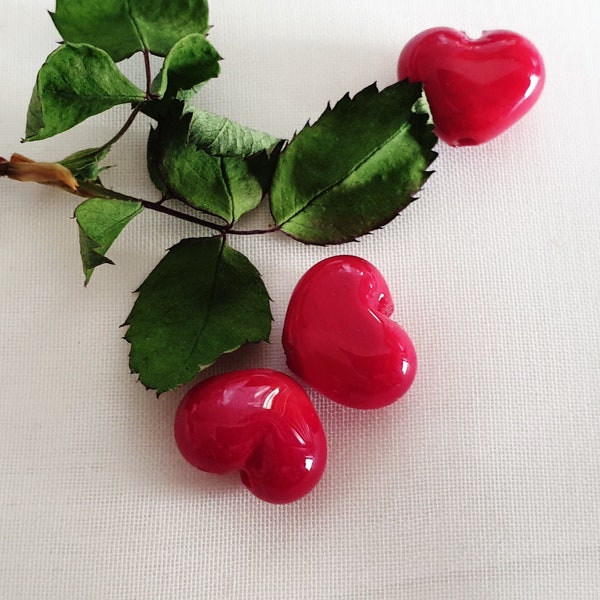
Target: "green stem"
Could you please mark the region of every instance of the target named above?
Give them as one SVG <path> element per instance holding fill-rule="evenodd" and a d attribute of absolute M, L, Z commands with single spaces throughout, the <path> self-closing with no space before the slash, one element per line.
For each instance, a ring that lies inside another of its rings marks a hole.
<path fill-rule="evenodd" d="M 152 99 L 152 94 L 151 90 L 152 84 L 152 77 L 150 61 L 150 54 L 149 50 L 145 48 L 143 51 L 144 64 L 145 68 L 146 84 L 146 99 L 148 100 Z"/>
<path fill-rule="evenodd" d="M 118 132 L 107 142 L 101 147 L 107 148 L 113 145 L 120 140 L 133 124 L 136 118 L 143 108 L 146 103 L 154 98 L 151 90 L 152 84 L 152 75 L 150 61 L 150 54 L 148 50 L 144 49 L 143 53 L 145 73 L 146 82 L 145 99 L 135 106 L 124 124 Z"/>
<path fill-rule="evenodd" d="M 166 206 L 159 202 L 153 202 L 145 200 L 136 200 L 139 202 L 146 208 L 164 214 L 189 222 L 214 230 L 222 234 L 227 233 L 227 227 L 214 223 L 186 213 L 181 212 Z"/>
<path fill-rule="evenodd" d="M 101 148 L 109 148 L 122 138 L 123 136 L 129 129 L 142 109 L 146 102 L 145 100 L 136 105 L 133 109 L 128 118 L 124 124 L 118 132 L 107 142 Z"/>
<path fill-rule="evenodd" d="M 166 198 L 162 198 L 158 202 L 154 202 L 137 198 L 108 189 L 101 185 L 89 182 L 82 182 L 78 188 L 78 192 L 92 197 L 123 200 L 124 201 L 140 203 L 144 208 L 205 227 L 217 232 L 222 235 L 228 234 L 235 235 L 256 235 L 274 233 L 280 230 L 280 227 L 264 229 L 244 230 L 239 230 L 233 229 L 231 225 L 221 225 L 171 208 L 164 205 Z"/>
<path fill-rule="evenodd" d="M 78 191 L 90 196 L 99 198 L 114 199 L 140 203 L 144 208 L 158 212 L 199 225 L 203 226 L 222 233 L 227 231 L 227 226 L 214 223 L 189 214 L 172 209 L 166 206 L 160 201 L 154 202 L 129 196 L 106 188 L 98 184 L 89 182 L 85 182 L 80 184 Z"/>
<path fill-rule="evenodd" d="M 231 229 L 227 229 L 226 232 L 233 235 L 258 235 L 274 233 L 279 232 L 282 228 L 279 226 L 274 226 L 276 227 L 265 229 L 241 230 Z"/>

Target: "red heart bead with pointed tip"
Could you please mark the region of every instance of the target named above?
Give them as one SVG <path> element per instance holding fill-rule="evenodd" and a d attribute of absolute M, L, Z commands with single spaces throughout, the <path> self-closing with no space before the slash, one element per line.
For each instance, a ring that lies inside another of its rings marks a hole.
<path fill-rule="evenodd" d="M 366 409 L 378 408 L 392 403 L 402 396 L 411 385 L 415 376 L 417 360 L 413 344 L 405 331 L 390 318 L 394 310 L 388 287 L 381 273 L 369 262 L 359 257 L 342 255 L 324 260 L 309 269 L 295 287 L 286 314 L 282 340 L 289 368 L 322 394 L 339 403 L 350 407 Z"/>
<path fill-rule="evenodd" d="M 183 457 L 197 469 L 218 474 L 239 471 L 243 484 L 260 499 L 277 504 L 296 501 L 310 492 L 321 478 L 327 460 L 327 443 L 321 422 L 308 396 L 302 387 L 288 375 L 269 369 L 249 369 L 215 376 L 199 383 L 186 394 L 177 410 L 174 429 L 176 443 Z"/>
<path fill-rule="evenodd" d="M 545 69 L 541 55 L 532 43 L 517 33 L 501 30 L 484 32 L 481 38 L 471 39 L 463 32 L 448 28 L 439 27 L 427 30 L 412 38 L 401 52 L 398 64 L 398 78 L 422 83 L 429 103 L 437 136 L 452 146 L 477 145 L 491 140 L 506 130 L 527 113 L 537 101 L 545 83 Z"/>

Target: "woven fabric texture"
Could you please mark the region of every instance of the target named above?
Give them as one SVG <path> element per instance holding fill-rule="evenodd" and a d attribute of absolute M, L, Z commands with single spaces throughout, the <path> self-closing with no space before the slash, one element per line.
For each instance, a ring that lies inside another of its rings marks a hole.
<path fill-rule="evenodd" d="M 447 24 L 477 36 L 481 30 L 512 29 L 535 41 L 546 61 L 547 83 L 539 102 L 527 116 L 499 138 L 483 146 L 457 149 L 439 144 L 435 171 L 414 203 L 393 223 L 356 243 L 340 247 L 310 248 L 282 236 L 241 237 L 232 243 L 260 269 L 272 298 L 274 321 L 271 342 L 223 358 L 207 374 L 254 366 L 287 371 L 280 339 L 287 301 L 299 276 L 320 259 L 344 252 L 361 256 L 375 264 L 387 280 L 396 304 L 395 318 L 411 334 L 421 362 L 414 386 L 401 403 L 367 413 L 341 407 L 310 391 L 329 438 L 330 460 L 321 484 L 303 501 L 281 507 L 262 503 L 247 492 L 236 475 L 217 477 L 195 471 L 178 454 L 172 435 L 173 418 L 182 390 L 155 397 L 129 373 L 123 323 L 131 307 L 135 290 L 171 244 L 199 232 L 193 225 L 147 212 L 133 222 L 110 250 L 115 266 L 101 266 L 84 289 L 72 196 L 36 185 L 0 180 L 0 598 L 7 600 L 199 600 L 393 600 L 596 599 L 600 597 L 600 175 L 594 158 L 600 133 L 598 58 L 600 54 L 600 3 L 584 0 L 566 2 L 431 0 L 410 3 L 391 0 L 284 0 L 277 2 L 214 0 L 211 4 L 211 40 L 223 57 L 221 78 L 206 86 L 196 101 L 204 108 L 285 138 L 321 114 L 327 104 L 377 81 L 381 88 L 394 82 L 398 53 L 411 36 L 428 27 Z M 127 118 L 127 107 L 115 108 L 55 138 L 22 146 L 27 106 L 38 68 L 60 39 L 46 11 L 55 9 L 52 0 L 2 0 L 1 30 L 0 155 L 18 151 L 39 160 L 58 160 L 73 151 L 105 143 Z M 104 183 L 139 197 L 157 198 L 145 170 L 145 145 L 150 123 L 141 118 L 112 151 Z M 138 82 L 143 65 L 138 55 L 122 66 Z"/>

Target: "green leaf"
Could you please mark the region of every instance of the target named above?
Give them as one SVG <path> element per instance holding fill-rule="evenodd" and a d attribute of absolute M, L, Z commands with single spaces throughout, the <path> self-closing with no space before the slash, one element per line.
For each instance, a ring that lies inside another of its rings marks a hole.
<path fill-rule="evenodd" d="M 204 149 L 207 153 L 215 155 L 248 157 L 263 152 L 271 153 L 280 143 L 280 139 L 269 134 L 252 129 L 221 116 L 192 107 L 188 107 L 185 112 L 191 115 L 189 127 L 189 138 L 191 142 Z"/>
<path fill-rule="evenodd" d="M 350 241 L 386 224 L 414 200 L 413 196 L 423 185 L 429 174 L 426 170 L 437 155 L 432 149 L 437 140 L 428 121 L 428 115 L 414 108 L 421 95 L 421 85 L 401 81 L 379 92 L 374 84 L 352 98 L 348 94 L 333 108 L 329 107 L 316 123 L 303 129 L 282 152 L 274 177 L 271 192 L 271 210 L 276 223 L 287 234 L 305 243 L 325 245 Z"/>
<path fill-rule="evenodd" d="M 126 58 L 138 51 L 147 50 L 159 56 L 166 56 L 174 45 L 182 38 L 193 33 L 206 34 L 208 30 L 208 5 L 206 0 L 170 0 L 166 2 L 159 2 L 155 0 L 104 0 L 100 1 L 64 0 L 56 0 L 56 13 L 50 13 L 56 27 L 66 42 L 87 43 L 103 49 L 117 62 Z"/>
<path fill-rule="evenodd" d="M 110 146 L 105 147 L 93 148 L 75 152 L 59 162 L 70 170 L 74 177 L 80 182 L 97 182 L 99 175 L 102 170 L 98 164 L 106 157 L 110 150 Z"/>
<path fill-rule="evenodd" d="M 79 226 L 81 255 L 85 277 L 85 285 L 89 282 L 95 267 L 104 264 L 115 264 L 104 255 L 128 223 L 143 210 L 141 203 L 110 199 L 91 198 L 81 203 L 75 210 L 75 217 Z"/>
<path fill-rule="evenodd" d="M 220 72 L 219 61 L 222 59 L 203 34 L 190 34 L 177 42 L 166 57 L 162 68 L 152 84 L 152 93 L 159 97 L 174 97 L 185 99 L 198 89 L 201 84 L 212 78 L 216 78 Z"/>
<path fill-rule="evenodd" d="M 268 293 L 257 270 L 243 255 L 229 247 L 221 237 L 185 239 L 173 247 L 139 288 L 139 295 L 125 324 L 130 326 L 125 337 L 131 344 L 130 366 L 146 387 L 162 393 L 190 380 L 200 371 L 213 363 L 223 354 L 233 351 L 250 342 L 268 341 L 271 327 L 271 316 Z"/>
<path fill-rule="evenodd" d="M 188 136 L 190 141 L 209 154 L 217 156 L 229 156 L 248 157 L 265 152 L 270 155 L 279 152 L 282 140 L 267 133 L 256 130 L 240 124 L 229 119 L 200 109 L 177 100 L 164 100 L 148 101 L 141 111 L 157 121 L 174 123 L 189 114 Z"/>
<path fill-rule="evenodd" d="M 92 116 L 122 103 L 140 102 L 145 99 L 145 94 L 121 74 L 109 55 L 102 50 L 85 44 L 65 44 L 50 54 L 39 72 L 28 110 L 26 132 L 26 140 L 39 140 L 47 138 L 67 130 Z"/>
<path fill-rule="evenodd" d="M 210 146 L 202 145 L 202 133 L 197 129 L 192 129 L 194 112 L 187 112 L 181 117 L 174 115 L 159 122 L 158 127 L 150 133 L 148 144 L 148 167 L 150 175 L 156 186 L 164 193 L 180 200 L 198 210 L 221 218 L 227 223 L 234 223 L 244 214 L 258 206 L 262 199 L 268 179 L 271 157 L 265 152 L 250 156 L 214 155 L 210 152 Z M 232 150 L 248 150 L 249 146 L 238 144 Z"/>

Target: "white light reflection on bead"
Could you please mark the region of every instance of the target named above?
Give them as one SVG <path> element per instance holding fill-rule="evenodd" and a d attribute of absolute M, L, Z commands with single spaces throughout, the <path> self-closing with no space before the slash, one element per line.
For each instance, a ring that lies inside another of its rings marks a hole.
<path fill-rule="evenodd" d="M 279 394 L 280 390 L 278 387 L 270 391 L 268 395 L 266 397 L 263 403 L 263 408 L 267 410 L 271 409 L 273 404 L 273 402 L 276 397 Z"/>
<path fill-rule="evenodd" d="M 536 88 L 540 80 L 540 77 L 536 75 L 531 75 L 530 78 L 530 83 L 528 88 L 523 97 L 523 100 L 528 98 L 533 92 Z"/>

